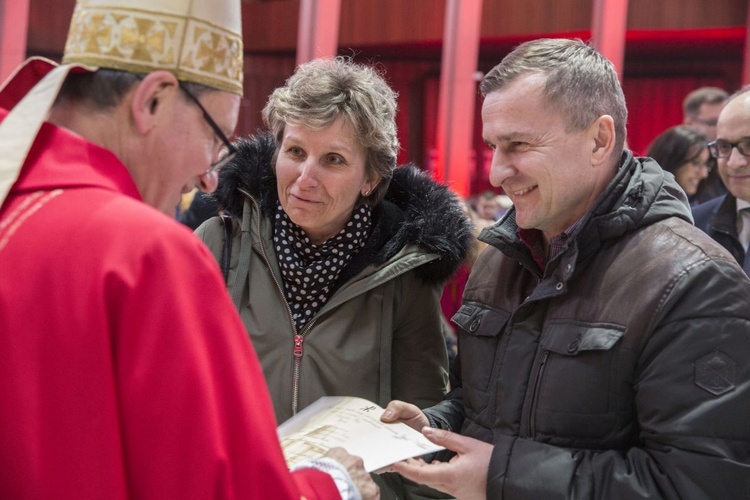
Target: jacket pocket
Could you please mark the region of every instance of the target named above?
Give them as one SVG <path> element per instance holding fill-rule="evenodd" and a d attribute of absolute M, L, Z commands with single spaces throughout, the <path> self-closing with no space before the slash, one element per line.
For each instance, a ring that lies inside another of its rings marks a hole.
<path fill-rule="evenodd" d="M 489 385 L 493 375 L 498 352 L 498 345 L 501 335 L 510 317 L 510 313 L 496 309 L 492 309 L 482 304 L 468 302 L 463 305 L 456 314 L 452 317 L 452 321 L 459 327 L 458 334 L 458 350 L 460 373 L 458 374 L 463 388 L 463 395 L 472 410 L 479 412 L 487 406 Z M 471 364 L 462 363 L 461 360 L 468 360 Z"/>
<path fill-rule="evenodd" d="M 547 331 L 541 343 L 542 349 L 566 356 L 574 356 L 584 351 L 605 351 L 611 349 L 624 333 L 624 328 L 617 326 L 585 324 L 566 323 L 552 323 L 548 326 Z"/>
<path fill-rule="evenodd" d="M 632 422 L 632 385 L 634 366 L 634 352 L 620 347 L 619 342 L 624 334 L 624 326 L 601 323 L 589 323 L 566 321 L 548 323 L 540 342 L 541 348 L 549 353 L 536 397 L 536 410 L 533 416 L 537 437 L 544 436 L 564 439 L 574 437 L 579 446 L 595 448 L 605 446 L 608 440 L 617 440 L 617 434 L 626 422 Z"/>

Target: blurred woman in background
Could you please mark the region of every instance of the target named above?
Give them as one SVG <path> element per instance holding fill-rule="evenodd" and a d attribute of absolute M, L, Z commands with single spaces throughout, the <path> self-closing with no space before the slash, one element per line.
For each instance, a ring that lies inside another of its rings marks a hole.
<path fill-rule="evenodd" d="M 699 183 L 706 178 L 713 167 L 713 162 L 706 145 L 708 141 L 704 135 L 689 126 L 683 125 L 677 125 L 666 130 L 656 137 L 649 147 L 647 154 L 658 162 L 663 169 L 673 174 L 677 182 L 691 199 L 697 192 Z"/>

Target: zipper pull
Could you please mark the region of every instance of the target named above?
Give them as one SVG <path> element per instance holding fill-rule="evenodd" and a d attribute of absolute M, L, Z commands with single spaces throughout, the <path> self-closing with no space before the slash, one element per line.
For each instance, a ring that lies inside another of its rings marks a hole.
<path fill-rule="evenodd" d="M 294 346 L 293 353 L 294 357 L 299 358 L 303 357 L 303 346 L 304 336 L 297 334 L 294 338 Z"/>

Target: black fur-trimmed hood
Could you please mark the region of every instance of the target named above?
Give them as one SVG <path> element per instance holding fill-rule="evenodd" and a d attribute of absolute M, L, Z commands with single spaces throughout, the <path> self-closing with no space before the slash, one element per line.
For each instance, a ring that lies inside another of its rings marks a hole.
<path fill-rule="evenodd" d="M 385 198 L 373 211 L 374 224 L 370 239 L 340 278 L 345 280 L 356 274 L 368 264 L 380 265 L 392 258 L 407 244 L 417 244 L 429 252 L 439 254 L 440 258 L 416 269 L 417 277 L 429 283 L 441 282 L 448 279 L 467 255 L 474 239 L 470 222 L 462 210 L 456 195 L 412 164 L 396 168 Z M 272 165 L 275 149 L 275 141 L 270 133 L 263 133 L 247 138 L 240 138 L 234 143 L 238 150 L 237 156 L 220 171 L 219 185 L 214 195 L 220 207 L 235 218 L 241 218 L 246 196 L 240 189 L 250 194 L 260 205 L 262 214 L 267 217 L 274 213 L 277 200 L 276 178 Z"/>

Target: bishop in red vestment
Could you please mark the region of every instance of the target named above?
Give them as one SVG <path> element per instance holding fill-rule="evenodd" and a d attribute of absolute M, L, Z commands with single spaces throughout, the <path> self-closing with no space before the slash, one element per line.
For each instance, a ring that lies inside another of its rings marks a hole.
<path fill-rule="evenodd" d="M 143 203 L 127 170 L 112 153 L 60 128 L 45 123 L 9 196 L 0 210 L 0 350 L 4 357 L 0 370 L 0 498 L 152 498 L 156 499 L 217 498 L 273 499 L 339 498 L 338 492 L 328 474 L 308 469 L 289 475 L 278 443 L 275 419 L 259 365 L 210 253 L 187 228 Z"/>
<path fill-rule="evenodd" d="M 53 69 L 47 61 L 30 61 L 0 91 L 0 353 L 0 498 L 17 499 L 208 499 L 338 499 L 341 491 L 372 483 L 360 465 L 350 463 L 354 481 L 311 468 L 289 473 L 276 435 L 276 423 L 261 369 L 213 258 L 191 231 L 164 213 L 174 207 L 181 189 L 216 178 L 207 168 L 218 156 L 225 135 L 235 127 L 242 88 L 240 0 L 114 0 L 78 1 L 62 66 Z M 212 40 L 225 49 L 204 50 Z M 92 29 L 107 21 L 107 30 Z M 116 86 L 126 79 L 121 94 Z M 337 470 L 337 463 L 322 464 Z"/>

